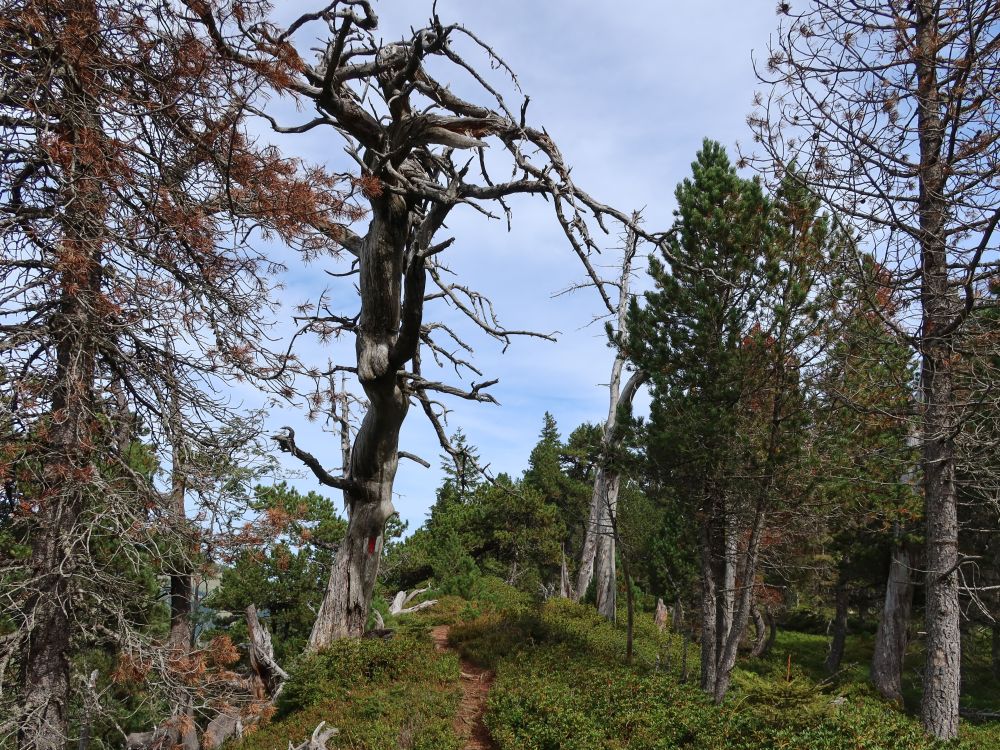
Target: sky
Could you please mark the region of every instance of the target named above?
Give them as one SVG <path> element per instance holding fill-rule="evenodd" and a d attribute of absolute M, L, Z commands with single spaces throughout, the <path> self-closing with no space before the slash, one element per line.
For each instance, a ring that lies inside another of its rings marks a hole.
<path fill-rule="evenodd" d="M 613 11 L 610 3 L 587 0 L 438 0 L 437 12 L 443 22 L 460 22 L 493 47 L 517 73 L 522 90 L 531 97 L 527 120 L 546 129 L 573 168 L 573 181 L 601 201 L 625 212 L 642 209 L 646 227 L 657 232 L 670 228 L 675 185 L 686 176 L 704 137 L 720 141 L 735 159 L 735 144 L 751 140 L 746 121 L 756 87 L 751 54 L 761 58 L 777 23 L 774 0 L 634 0 Z M 516 340 L 506 351 L 438 305 L 427 313 L 456 324 L 476 349 L 474 361 L 486 379 L 500 378 L 491 390 L 500 406 L 449 399 L 448 430 L 462 429 L 492 472 L 521 476 L 547 410 L 553 414 L 564 437 L 582 422 L 602 422 L 607 413 L 607 383 L 613 358 L 602 324 L 592 322 L 602 310 L 594 290 L 552 296 L 583 278 L 583 268 L 565 240 L 549 204 L 538 198 L 514 200 L 512 226 L 486 219 L 465 207 L 455 209 L 440 236 L 457 238 L 443 259 L 461 281 L 489 295 L 506 327 L 559 333 L 557 343 L 525 338 Z M 412 531 L 423 522 L 442 480 L 438 442 L 420 408 L 412 407 L 404 425 L 400 447 L 431 462 L 431 469 L 401 460 L 393 503 Z M 324 258 L 305 266 L 291 259 L 281 295 L 282 315 L 286 321 L 295 305 L 325 293 L 336 310 L 353 314 L 358 301 L 349 285 L 339 284 L 323 271 L 346 268 Z M 288 404 L 270 408 L 268 427 L 293 426 L 299 444 L 335 470 L 339 465 L 339 439 L 305 417 L 305 409 Z M 335 132 L 315 130 L 305 135 L 274 137 L 284 151 L 338 171 L 350 168 Z M 425 24 L 432 8 L 430 0 L 375 0 L 381 35 L 387 42 Z M 351 364 L 353 345 L 324 346 L 309 340 L 296 350 L 304 361 L 321 365 L 329 361 Z M 324 490 L 290 458 L 281 456 L 293 484 L 302 490 Z M 621 239 L 615 233 L 601 239 L 607 249 L 594 262 L 613 274 Z M 314 0 L 275 3 L 279 22 L 317 8 Z M 310 113 L 296 111 L 289 101 L 274 101 L 270 107 L 284 121 L 303 121 Z M 443 371 L 439 377 L 466 388 L 471 381 Z M 645 247 L 635 266 L 644 272 L 650 248 Z M 498 72 L 489 79 L 515 94 Z M 456 92 L 468 84 L 455 80 Z"/>

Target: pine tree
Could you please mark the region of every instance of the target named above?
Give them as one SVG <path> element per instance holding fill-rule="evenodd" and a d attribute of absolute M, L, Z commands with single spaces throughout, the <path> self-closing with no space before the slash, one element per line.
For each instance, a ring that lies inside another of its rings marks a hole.
<path fill-rule="evenodd" d="M 737 570 L 746 582 L 756 575 L 760 546 L 769 514 L 793 493 L 805 422 L 804 376 L 820 314 L 831 302 L 824 287 L 839 245 L 815 199 L 789 179 L 784 181 L 773 198 L 767 198 L 758 182 L 740 178 L 720 145 L 707 140 L 692 167 L 693 175 L 678 186 L 676 220 L 660 259 L 650 259 L 655 289 L 645 295 L 646 306 L 632 305 L 626 347 L 635 363 L 650 375 L 654 395 L 647 435 L 647 457 L 652 471 L 673 487 L 682 512 L 695 514 L 701 529 L 702 687 L 720 701 L 725 696 L 739 641 L 752 609 L 752 586 L 737 587 Z"/>

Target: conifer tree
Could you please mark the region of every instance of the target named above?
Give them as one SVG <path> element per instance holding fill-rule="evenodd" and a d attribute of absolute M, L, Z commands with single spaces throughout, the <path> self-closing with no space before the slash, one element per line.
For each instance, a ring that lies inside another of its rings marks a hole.
<path fill-rule="evenodd" d="M 812 365 L 819 315 L 830 299 L 819 283 L 826 280 L 836 248 L 826 219 L 818 215 L 816 200 L 787 180 L 772 200 L 765 196 L 758 182 L 740 178 L 720 145 L 707 140 L 692 166 L 693 176 L 678 185 L 676 220 L 663 255 L 671 269 L 655 257 L 649 266 L 656 288 L 645 295 L 646 307 L 631 306 L 627 349 L 633 360 L 650 376 L 654 392 L 646 449 L 651 468 L 676 489 L 678 498 L 699 518 L 701 541 L 702 688 L 721 701 L 727 689 L 738 645 L 752 608 L 752 591 L 766 519 L 779 500 L 793 493 L 805 415 L 804 372 Z"/>
<path fill-rule="evenodd" d="M 1000 167 L 1000 140 L 995 136 L 1000 100 L 996 95 L 1000 73 L 996 36 L 1000 6 L 995 0 L 913 0 L 906 2 L 812 0 L 802 3 L 778 3 L 781 25 L 757 74 L 767 87 L 748 119 L 768 170 L 800 164 L 800 178 L 846 221 L 851 221 L 888 271 L 888 284 L 903 297 L 905 314 L 896 331 L 920 359 L 920 407 L 917 420 L 924 502 L 926 666 L 923 672 L 922 719 L 927 734 L 947 740 L 958 736 L 961 683 L 961 596 L 968 593 L 966 570 L 974 565 L 960 550 L 958 469 L 965 447 L 959 439 L 965 422 L 983 411 L 980 403 L 965 401 L 960 362 L 968 355 L 977 311 L 996 306 L 986 289 L 996 272 L 995 252 L 1000 215 L 995 193 Z M 979 339 L 977 344 L 996 351 L 996 342 Z"/>

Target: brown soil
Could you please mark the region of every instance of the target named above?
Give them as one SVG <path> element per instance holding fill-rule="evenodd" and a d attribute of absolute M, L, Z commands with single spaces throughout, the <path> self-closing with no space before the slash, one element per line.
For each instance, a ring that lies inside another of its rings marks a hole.
<path fill-rule="evenodd" d="M 460 660 L 460 676 L 462 695 L 460 706 L 454 721 L 454 728 L 457 735 L 464 740 L 464 750 L 495 750 L 496 746 L 492 740 L 483 721 L 488 694 L 494 678 L 493 673 L 480 667 L 465 659 Z M 451 651 L 448 641 L 449 626 L 443 625 L 432 628 L 431 633 L 437 651 Z"/>

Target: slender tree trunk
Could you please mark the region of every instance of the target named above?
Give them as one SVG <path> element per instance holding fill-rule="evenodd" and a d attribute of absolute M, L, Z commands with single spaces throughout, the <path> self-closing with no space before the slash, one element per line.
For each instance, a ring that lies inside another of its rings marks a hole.
<path fill-rule="evenodd" d="M 958 735 L 961 652 L 959 622 L 957 493 L 955 483 L 955 400 L 953 390 L 952 365 L 954 357 L 951 328 L 956 310 L 949 282 L 946 228 L 948 217 L 945 168 L 942 158 L 944 126 L 938 76 L 940 10 L 934 0 L 918 0 L 914 4 L 917 19 L 914 58 L 917 83 L 916 105 L 920 152 L 918 209 L 920 226 L 922 331 L 921 381 L 923 393 L 923 470 L 926 530 L 926 556 L 925 615 L 927 635 L 921 714 L 925 732 L 939 739 L 953 739 Z"/>
<path fill-rule="evenodd" d="M 609 382 L 609 407 L 601 445 L 601 459 L 596 472 L 589 513 L 573 597 L 578 602 L 585 594 L 596 571 L 598 579 L 597 594 L 597 606 L 602 615 L 614 621 L 616 604 L 615 587 L 615 541 L 609 532 L 615 520 L 607 515 L 616 513 L 620 481 L 619 471 L 607 461 L 614 453 L 618 444 L 618 415 L 621 407 L 630 407 L 635 394 L 646 378 L 645 373 L 635 372 L 622 388 L 622 376 L 626 360 L 624 353 L 618 352 L 614 361 Z M 631 267 L 637 248 L 638 237 L 634 231 L 630 231 L 627 239 L 619 283 L 619 299 L 617 309 L 618 332 L 625 336 L 627 311 L 630 298 Z M 633 221 L 638 222 L 639 214 L 633 213 Z"/>
<path fill-rule="evenodd" d="M 571 593 L 571 598 L 578 602 L 585 596 L 593 576 L 595 561 L 599 543 L 605 523 L 605 491 L 604 486 L 605 478 L 603 466 L 599 465 L 596 472 L 589 513 L 581 554 L 580 562 L 577 571 L 576 584 Z"/>
<path fill-rule="evenodd" d="M 35 591 L 26 604 L 26 618 L 29 623 L 21 673 L 21 716 L 18 737 L 19 750 L 63 750 L 67 743 L 71 666 L 71 635 L 74 629 L 73 580 L 81 534 L 78 525 L 88 504 L 88 484 L 95 471 L 92 455 L 97 423 L 95 390 L 97 339 L 99 328 L 105 203 L 101 189 L 98 145 L 104 140 L 86 87 L 94 82 L 87 53 L 96 53 L 98 15 L 91 3 L 82 3 L 76 17 L 82 26 L 72 32 L 92 41 L 79 43 L 80 57 L 52 61 L 66 67 L 59 113 L 61 142 L 73 151 L 63 182 L 61 235 L 54 262 L 60 269 L 58 309 L 49 329 L 56 346 L 51 418 L 42 442 L 43 450 L 37 514 L 30 540 L 30 567 Z"/>
<path fill-rule="evenodd" d="M 720 646 L 720 653 L 733 627 L 733 622 L 736 599 L 736 589 L 738 554 L 738 532 L 735 519 L 728 506 L 725 506 L 723 526 L 724 530 L 724 549 L 722 590 L 719 598 L 720 604 L 720 624 L 717 636 Z"/>
<path fill-rule="evenodd" d="M 846 581 L 842 578 L 837 584 L 835 596 L 835 616 L 833 622 L 833 633 L 827 658 L 825 662 L 825 668 L 827 672 L 832 674 L 840 668 L 845 648 L 848 624 L 849 589 Z"/>
<path fill-rule="evenodd" d="M 871 673 L 872 680 L 879 693 L 887 699 L 902 706 L 903 699 L 901 684 L 913 592 L 912 572 L 913 567 L 909 550 L 904 544 L 893 550 L 886 588 L 884 604 L 876 633 Z"/>
<path fill-rule="evenodd" d="M 631 665 L 633 658 L 634 634 L 634 594 L 632 588 L 632 581 L 629 564 L 624 554 L 622 560 L 622 565 L 626 589 L 627 620 L 626 627 L 626 663 Z"/>
<path fill-rule="evenodd" d="M 568 570 L 565 554 L 565 548 L 563 548 L 561 557 L 559 597 L 564 598 L 573 598 L 573 589 Z"/>
<path fill-rule="evenodd" d="M 180 424 L 182 418 L 175 398 L 171 406 L 172 457 L 171 480 L 171 505 L 180 548 L 175 556 L 169 578 L 170 590 L 170 627 L 168 639 L 168 646 L 177 664 L 187 664 L 194 642 L 194 631 L 192 618 L 194 581 L 191 559 L 192 552 L 185 506 L 187 482 L 187 457 Z M 172 746 L 179 746 L 184 750 L 198 750 L 199 742 L 192 698 L 186 691 L 180 690 L 174 710 L 174 726 L 170 728 L 169 739 Z"/>
<path fill-rule="evenodd" d="M 716 683 L 717 651 L 717 597 L 713 553 L 715 547 L 712 530 L 713 522 L 711 518 L 703 520 L 702 529 L 701 574 L 701 631 L 700 636 L 701 658 L 701 671 L 700 686 L 702 690 L 713 695 Z"/>
<path fill-rule="evenodd" d="M 773 648 L 776 641 L 777 633 L 777 628 L 776 619 L 770 607 L 765 607 L 764 615 L 768 628 L 768 636 L 763 649 L 759 656 L 764 657 L 768 655 Z"/>
<path fill-rule="evenodd" d="M 744 556 L 744 562 L 740 571 L 743 584 L 740 589 L 732 626 L 722 652 L 719 657 L 713 698 L 717 704 L 721 704 L 729 687 L 732 671 L 735 665 L 739 646 L 748 623 L 753 600 L 753 582 L 756 576 L 757 565 L 760 542 L 764 527 L 765 516 L 763 500 L 759 500 L 755 510 L 750 532 L 750 536 Z"/>
<path fill-rule="evenodd" d="M 751 615 L 754 623 L 755 631 L 755 636 L 754 643 L 751 650 L 751 656 L 757 658 L 761 657 L 764 653 L 767 642 L 768 636 L 767 624 L 764 617 L 755 601 L 752 606 Z"/>
<path fill-rule="evenodd" d="M 604 484 L 607 494 L 606 501 L 605 522 L 607 530 L 599 539 L 595 565 L 596 587 L 596 606 L 599 613 L 611 622 L 616 622 L 617 589 L 616 536 L 617 501 L 620 478 L 618 472 L 607 472 Z"/>

